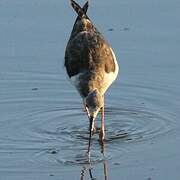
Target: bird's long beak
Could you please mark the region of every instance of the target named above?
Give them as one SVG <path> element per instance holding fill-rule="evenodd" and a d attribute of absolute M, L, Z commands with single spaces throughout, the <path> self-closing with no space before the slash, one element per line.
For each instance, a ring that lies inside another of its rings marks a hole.
<path fill-rule="evenodd" d="M 94 119 L 95 118 L 91 116 L 89 119 L 90 120 L 89 129 L 89 140 L 88 149 L 88 153 L 90 153 L 91 140 L 93 129 Z"/>

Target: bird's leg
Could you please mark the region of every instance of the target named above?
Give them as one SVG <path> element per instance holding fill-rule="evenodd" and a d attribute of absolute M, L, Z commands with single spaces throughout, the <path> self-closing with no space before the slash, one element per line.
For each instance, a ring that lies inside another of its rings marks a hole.
<path fill-rule="evenodd" d="M 101 125 L 99 137 L 100 142 L 104 142 L 103 141 L 105 137 L 105 133 L 104 122 L 104 105 L 101 109 Z"/>

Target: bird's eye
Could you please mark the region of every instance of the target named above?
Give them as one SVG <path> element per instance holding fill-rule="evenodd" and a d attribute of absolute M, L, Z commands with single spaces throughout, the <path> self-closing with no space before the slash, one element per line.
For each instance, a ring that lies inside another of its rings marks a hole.
<path fill-rule="evenodd" d="M 86 108 L 89 108 L 88 104 L 87 106 L 86 104 Z"/>

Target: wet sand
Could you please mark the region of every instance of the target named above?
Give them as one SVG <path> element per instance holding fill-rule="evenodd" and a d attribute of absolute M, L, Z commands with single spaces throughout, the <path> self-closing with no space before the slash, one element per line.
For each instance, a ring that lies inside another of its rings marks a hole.
<path fill-rule="evenodd" d="M 175 0 L 144 1 L 140 0 L 133 2 L 129 0 L 122 2 L 116 0 L 112 1 L 91 1 L 88 13 L 93 22 L 109 41 L 115 51 L 120 67 L 119 77 L 106 94 L 106 104 L 105 108 L 106 118 L 106 138 L 104 150 L 104 157 L 101 152 L 102 148 L 98 141 L 98 134 L 93 135 L 91 158 L 91 164 L 87 164 L 85 155 L 88 143 L 88 119 L 83 111 L 81 99 L 75 89 L 68 80 L 63 65 L 65 47 L 76 16 L 68 1 L 63 0 L 59 1 L 38 0 L 26 1 L 18 0 L 14 1 L 8 0 L 1 0 L 0 6 L 0 111 L 0 180 L 46 180 L 53 179 L 57 180 L 80 179 L 88 180 L 93 178 L 115 180 L 178 180 L 180 176 L 180 158 L 179 154 L 180 144 L 180 90 L 180 66 L 179 55 L 180 39 L 179 33 L 180 27 L 179 21 L 180 11 L 180 4 Z M 81 5 L 85 1 L 79 1 Z"/>

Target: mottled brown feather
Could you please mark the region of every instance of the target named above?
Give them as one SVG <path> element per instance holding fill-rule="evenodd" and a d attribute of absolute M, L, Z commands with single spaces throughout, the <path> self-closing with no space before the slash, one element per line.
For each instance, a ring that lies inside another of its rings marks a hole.
<path fill-rule="evenodd" d="M 65 57 L 65 65 L 67 73 L 70 78 L 80 73 L 84 73 L 79 77 L 79 90 L 82 96 L 87 96 L 91 89 L 98 86 L 101 90 L 101 84 L 103 80 L 104 73 L 115 72 L 115 67 L 114 58 L 112 52 L 108 43 L 95 27 L 87 16 L 78 16 L 75 23 L 68 43 L 66 48 Z"/>

